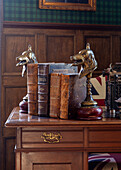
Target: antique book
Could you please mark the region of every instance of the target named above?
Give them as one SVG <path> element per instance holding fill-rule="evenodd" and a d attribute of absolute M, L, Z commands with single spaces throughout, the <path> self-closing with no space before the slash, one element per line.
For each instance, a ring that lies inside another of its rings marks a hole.
<path fill-rule="evenodd" d="M 38 75 L 37 77 L 38 71 L 38 64 L 28 64 L 27 67 L 27 86 L 28 102 L 28 114 L 33 115 L 38 115 L 38 111 L 37 107 L 38 101 L 37 102 L 38 92 L 38 84 L 37 86 L 38 79 Z"/>
<path fill-rule="evenodd" d="M 67 73 L 71 71 L 72 72 L 76 72 L 78 71 L 78 67 L 76 66 L 71 66 L 71 64 L 59 63 L 38 63 L 38 115 L 41 116 L 47 117 L 49 116 L 50 102 L 50 74 L 54 72 L 60 72 L 58 73 L 62 72 L 66 72 Z"/>
<path fill-rule="evenodd" d="M 60 92 L 61 88 L 60 90 L 61 86 L 61 73 L 51 73 L 50 80 L 50 111 L 49 113 L 50 117 L 57 118 L 59 118 L 60 112 L 60 96 L 61 90 Z"/>
<path fill-rule="evenodd" d="M 43 63 L 44 64 L 40 63 L 38 65 L 38 115 L 41 116 L 47 117 L 48 115 L 48 103 L 49 87 L 48 85 L 49 81 L 49 64 Z"/>
<path fill-rule="evenodd" d="M 76 117 L 77 109 L 81 107 L 81 103 L 85 100 L 86 96 L 86 77 L 79 79 L 78 73 L 76 74 L 75 72 L 74 74 L 70 73 L 71 74 L 62 74 L 61 77 L 61 89 L 60 106 L 60 118 L 63 119 L 69 119 L 74 118 Z"/>
<path fill-rule="evenodd" d="M 78 71 L 78 66 L 72 66 L 72 64 L 70 63 L 51 63 L 49 69 L 49 73 L 54 73 L 52 72 L 57 73 L 77 73 Z"/>

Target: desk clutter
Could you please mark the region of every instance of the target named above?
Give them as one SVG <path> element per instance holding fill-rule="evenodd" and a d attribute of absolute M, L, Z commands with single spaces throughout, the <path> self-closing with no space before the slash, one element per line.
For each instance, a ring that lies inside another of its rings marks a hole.
<path fill-rule="evenodd" d="M 93 100 L 91 89 L 92 85 L 90 79 L 91 81 L 93 71 L 97 68 L 97 62 L 93 52 L 90 48 L 90 44 L 88 42 L 86 45 L 86 49 L 79 51 L 79 53 L 73 56 L 70 56 L 70 60 L 74 62 L 70 64 L 62 63 L 39 63 L 37 62 L 35 54 L 33 53 L 31 45 L 28 46 L 28 50 L 23 52 L 20 56 L 16 58 L 18 62 L 16 66 L 23 65 L 22 74 L 22 78 L 27 69 L 27 95 L 25 98 L 28 102 L 27 107 L 28 105 L 28 114 L 33 115 L 37 115 L 43 117 L 51 117 L 65 119 L 76 118 L 82 120 L 98 120 L 102 119 L 102 112 L 103 114 L 102 108 L 98 107 L 97 102 Z M 20 103 L 20 112 L 23 113 L 23 103 Z M 78 74 L 78 66 L 80 70 Z"/>
<path fill-rule="evenodd" d="M 107 76 L 106 85 L 106 95 L 105 104 L 107 108 L 107 113 L 108 113 L 110 117 L 116 117 L 121 118 L 121 63 L 115 63 L 114 65 L 110 65 L 110 67 L 109 68 L 104 70 L 103 75 L 106 76 Z"/>
<path fill-rule="evenodd" d="M 84 100 L 86 96 L 86 77 L 79 79 L 78 71 L 78 67 L 76 66 L 72 66 L 72 64 L 60 63 L 32 63 L 27 65 L 27 84 L 28 106 L 28 114 L 33 115 L 37 115 L 43 117 L 49 117 L 65 119 L 73 118 L 76 114 L 78 108 L 80 108 L 81 104 Z"/>
<path fill-rule="evenodd" d="M 82 50 L 77 54 L 69 58 L 74 62 L 72 63 L 39 63 L 37 62 L 35 54 L 33 53 L 31 45 L 28 46 L 28 50 L 23 52 L 20 56 L 16 58 L 19 63 L 16 64 L 16 66 L 23 66 L 22 73 L 22 78 L 27 69 L 27 96 L 24 97 L 22 102 L 20 102 L 20 113 L 27 113 L 31 115 L 37 115 L 41 117 L 49 117 L 65 119 L 76 118 L 82 120 L 96 120 L 102 119 L 103 107 L 107 114 L 108 117 L 120 118 L 121 106 L 121 63 L 117 63 L 113 66 L 111 66 L 107 69 L 104 70 L 103 75 L 99 76 L 95 78 L 92 78 L 92 73 L 97 67 L 97 62 L 93 52 L 90 48 L 90 44 L 88 42 L 85 49 Z"/>

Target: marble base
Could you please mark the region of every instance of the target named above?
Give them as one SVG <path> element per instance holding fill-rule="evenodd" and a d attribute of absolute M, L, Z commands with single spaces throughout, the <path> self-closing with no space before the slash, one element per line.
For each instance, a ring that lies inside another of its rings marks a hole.
<path fill-rule="evenodd" d="M 82 108 L 78 109 L 77 114 L 77 119 L 80 120 L 98 120 L 102 119 L 102 117 L 103 109 L 97 106 L 92 106 L 88 107 L 80 107 Z"/>

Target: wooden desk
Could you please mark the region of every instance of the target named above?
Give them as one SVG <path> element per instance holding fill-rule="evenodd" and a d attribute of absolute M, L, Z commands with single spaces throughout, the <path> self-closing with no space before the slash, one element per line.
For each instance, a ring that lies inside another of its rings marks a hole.
<path fill-rule="evenodd" d="M 16 170 L 37 170 L 41 169 L 48 170 L 88 170 L 88 152 L 121 152 L 121 120 L 111 119 L 107 119 L 103 118 L 102 120 L 96 121 L 87 121 L 65 120 L 61 120 L 49 118 L 42 118 L 35 116 L 30 116 L 27 114 L 19 114 L 19 108 L 14 108 L 5 124 L 7 128 L 8 127 L 17 127 L 17 137 L 15 150 L 16 156 Z"/>

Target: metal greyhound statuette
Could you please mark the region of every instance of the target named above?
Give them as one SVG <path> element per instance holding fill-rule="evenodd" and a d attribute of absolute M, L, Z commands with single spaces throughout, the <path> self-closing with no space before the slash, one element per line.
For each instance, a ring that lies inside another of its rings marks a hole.
<path fill-rule="evenodd" d="M 16 60 L 19 62 L 15 65 L 18 66 L 23 66 L 22 73 L 22 77 L 23 77 L 25 72 L 27 68 L 27 64 L 32 63 L 38 63 L 36 59 L 36 57 L 33 51 L 32 50 L 32 46 L 30 45 L 28 45 L 28 50 L 23 52 L 22 53 L 20 56 L 16 57 Z"/>
<path fill-rule="evenodd" d="M 81 104 L 81 108 L 78 110 L 77 115 L 77 119 L 84 120 L 97 120 L 102 118 L 102 108 L 101 108 L 97 106 L 97 102 L 93 100 L 92 94 L 91 91 L 92 84 L 91 84 L 90 80 L 92 76 L 93 71 L 97 68 L 97 62 L 94 55 L 93 51 L 90 48 L 90 44 L 88 43 L 87 42 L 86 49 L 81 50 L 78 54 L 75 55 L 70 57 L 71 60 L 75 62 L 71 65 L 75 65 L 80 66 L 79 77 L 80 78 L 84 77 L 85 75 L 87 78 L 87 95 L 85 101 L 84 100 Z"/>
<path fill-rule="evenodd" d="M 90 48 L 90 44 L 88 43 L 87 42 L 86 49 L 81 50 L 78 54 L 75 55 L 70 57 L 71 60 L 75 62 L 71 65 L 80 65 L 81 67 L 79 73 L 79 77 L 82 78 L 84 76 L 88 75 L 88 74 L 93 72 L 97 67 L 97 62 L 96 60 L 93 52 Z"/>

